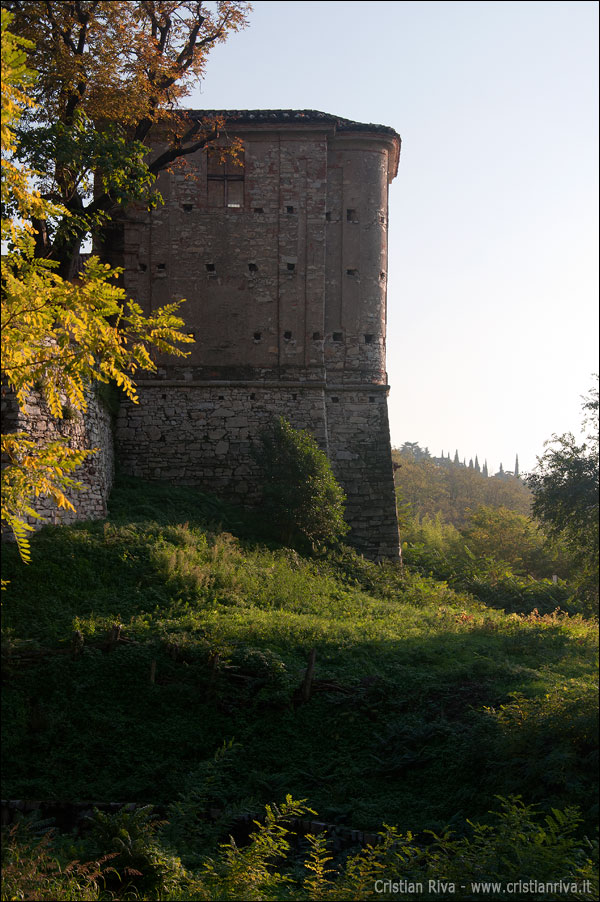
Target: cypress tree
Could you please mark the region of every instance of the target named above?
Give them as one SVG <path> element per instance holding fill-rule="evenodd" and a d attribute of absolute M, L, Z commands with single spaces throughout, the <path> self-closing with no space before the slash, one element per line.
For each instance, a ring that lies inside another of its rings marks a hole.
<path fill-rule="evenodd" d="M 519 477 L 519 461 L 518 454 L 516 455 L 514 473 L 515 477 Z"/>
<path fill-rule="evenodd" d="M 478 457 L 476 454 L 475 461 L 475 468 L 476 472 L 480 473 L 481 472 L 481 468 L 478 461 Z"/>
<path fill-rule="evenodd" d="M 454 464 L 459 465 L 460 461 L 459 462 L 458 450 L 456 450 L 455 453 L 454 460 Z"/>
<path fill-rule="evenodd" d="M 486 478 L 488 478 L 488 469 L 487 460 L 485 460 L 484 465 L 482 471 L 482 475 Z"/>

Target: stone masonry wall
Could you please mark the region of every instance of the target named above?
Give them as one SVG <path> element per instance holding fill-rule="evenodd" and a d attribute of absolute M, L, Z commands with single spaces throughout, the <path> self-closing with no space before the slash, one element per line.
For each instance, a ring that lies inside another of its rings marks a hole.
<path fill-rule="evenodd" d="M 346 519 L 351 526 L 350 541 L 368 557 L 376 559 L 388 558 L 397 560 L 399 553 L 399 544 L 393 471 L 390 465 L 391 451 L 387 404 L 387 391 L 385 386 L 370 386 L 366 389 L 348 386 L 332 387 L 326 392 L 326 402 L 328 437 L 328 452 L 334 472 L 347 494 Z"/>
<path fill-rule="evenodd" d="M 334 473 L 347 494 L 346 517 L 352 528 L 348 540 L 368 556 L 377 559 L 398 556 L 398 535 L 389 447 L 386 394 L 379 386 L 349 390 L 343 386 L 332 389 L 317 385 L 216 385 L 191 382 L 147 382 L 140 394 L 140 404 L 122 403 L 118 419 L 116 435 L 120 465 L 125 473 L 147 479 L 164 479 L 175 483 L 195 485 L 241 504 L 256 504 L 260 499 L 260 475 L 250 453 L 261 429 L 278 416 L 285 416 L 296 428 L 309 429 L 330 458 Z"/>
<path fill-rule="evenodd" d="M 75 508 L 75 512 L 58 508 L 50 498 L 40 498 L 33 507 L 44 517 L 43 521 L 32 519 L 31 524 L 37 529 L 49 523 L 66 525 L 76 522 L 104 518 L 107 513 L 107 503 L 114 477 L 114 445 L 111 415 L 94 391 L 90 391 L 86 415 L 74 410 L 61 420 L 55 419 L 39 395 L 33 392 L 23 412 L 19 410 L 14 397 L 8 392 L 2 396 L 3 431 L 8 432 L 24 431 L 28 433 L 30 437 L 41 442 L 50 442 L 66 437 L 70 447 L 75 449 L 96 448 L 98 452 L 91 456 L 71 476 L 81 482 L 81 490 L 74 489 L 65 493 Z"/>
<path fill-rule="evenodd" d="M 348 498 L 346 518 L 351 527 L 350 540 L 368 557 L 398 559 L 399 548 L 387 410 L 386 338 L 388 185 L 396 173 L 401 139 L 391 128 L 348 121 L 316 111 L 229 111 L 224 145 L 235 135 L 243 141 L 243 156 L 231 162 L 201 150 L 186 157 L 186 166 L 162 173 L 157 184 L 165 205 L 149 212 L 130 208 L 121 238 L 105 251 L 109 259 L 124 266 L 125 288 L 148 314 L 168 302 L 186 298 L 181 310 L 188 332 L 195 340 L 185 361 L 159 354 L 154 378 L 139 380 L 139 406 L 123 403 L 118 420 L 117 453 L 125 472 L 145 478 L 195 484 L 240 502 L 255 503 L 260 497 L 260 481 L 250 451 L 262 426 L 282 414 L 296 427 L 309 429 L 327 453 Z M 202 119 L 211 113 L 192 110 L 188 115 Z"/>

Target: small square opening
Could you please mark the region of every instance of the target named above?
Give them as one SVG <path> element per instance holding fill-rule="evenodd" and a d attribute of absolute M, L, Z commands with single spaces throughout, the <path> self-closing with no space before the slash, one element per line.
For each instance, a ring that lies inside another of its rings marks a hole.
<path fill-rule="evenodd" d="M 253 212 L 256 214 L 260 214 L 264 213 L 264 208 L 262 207 L 255 207 Z"/>
<path fill-rule="evenodd" d="M 191 212 L 193 208 L 193 204 L 191 203 L 183 203 L 183 210 L 186 212 Z"/>
<path fill-rule="evenodd" d="M 290 205 L 286 206 L 286 213 L 289 214 L 294 214 L 295 210 L 294 206 Z"/>
<path fill-rule="evenodd" d="M 206 263 L 205 266 L 207 272 L 210 273 L 216 273 L 216 265 L 213 263 Z"/>
<path fill-rule="evenodd" d="M 322 340 L 322 336 L 320 332 L 319 331 L 315 331 L 312 336 L 313 340 L 317 341 Z"/>
<path fill-rule="evenodd" d="M 341 332 L 333 332 L 332 337 L 333 341 L 336 342 L 342 342 L 343 340 L 343 333 Z"/>
<path fill-rule="evenodd" d="M 260 341 L 262 337 L 262 333 L 260 331 L 256 331 L 253 333 L 253 337 L 255 341 Z"/>
<path fill-rule="evenodd" d="M 288 330 L 286 331 L 284 331 L 283 336 L 285 341 L 290 341 L 292 338 L 292 332 Z"/>
<path fill-rule="evenodd" d="M 332 396 L 331 398 L 331 402 L 334 403 L 339 403 L 339 397 L 335 396 Z"/>
<path fill-rule="evenodd" d="M 347 221 L 349 222 L 353 222 L 353 223 L 358 221 L 358 218 L 357 213 L 355 209 L 348 208 L 347 211 Z"/>
<path fill-rule="evenodd" d="M 166 269 L 166 264 L 164 263 L 158 263 L 157 266 L 157 271 L 165 271 Z"/>
<path fill-rule="evenodd" d="M 258 271 L 258 267 L 257 264 L 253 263 L 249 263 L 248 266 L 248 270 L 253 273 Z"/>
<path fill-rule="evenodd" d="M 296 263 L 289 263 L 288 261 L 287 266 L 287 271 L 291 272 L 295 272 Z"/>
<path fill-rule="evenodd" d="M 351 268 L 347 268 L 346 272 L 349 277 L 357 277 L 358 275 L 358 269 Z"/>
<path fill-rule="evenodd" d="M 146 272 L 147 270 L 147 265 L 144 263 L 139 263 L 138 268 L 140 272 Z"/>
<path fill-rule="evenodd" d="M 332 217 L 330 211 L 327 211 L 325 214 L 325 218 L 327 222 L 330 222 Z"/>
<path fill-rule="evenodd" d="M 364 336 L 364 340 L 366 344 L 368 344 L 373 343 L 374 335 L 372 334 L 365 334 Z"/>

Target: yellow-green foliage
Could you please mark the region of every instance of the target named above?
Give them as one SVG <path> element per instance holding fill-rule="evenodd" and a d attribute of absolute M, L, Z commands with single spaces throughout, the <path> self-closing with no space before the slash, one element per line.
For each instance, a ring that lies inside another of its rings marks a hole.
<path fill-rule="evenodd" d="M 51 844 L 47 838 L 37 842 L 13 829 L 8 837 L 2 899 L 102 899 L 106 881 L 119 898 L 155 900 L 281 900 L 336 900 L 348 902 L 399 898 L 393 884 L 414 884 L 409 895 L 422 899 L 437 899 L 443 882 L 446 893 L 473 900 L 503 898 L 515 881 L 555 884 L 556 889 L 534 894 L 534 898 L 567 899 L 573 896 L 573 885 L 577 886 L 577 899 L 596 900 L 598 891 L 597 844 L 575 838 L 579 820 L 576 809 L 554 810 L 544 817 L 517 797 L 500 800 L 500 807 L 483 822 L 463 823 L 463 836 L 448 829 L 419 838 L 386 826 L 380 832 L 378 842 L 337 861 L 329 851 L 326 834 L 308 835 L 305 855 L 292 845 L 295 835 L 289 820 L 315 813 L 302 801 L 294 801 L 289 794 L 281 805 L 266 805 L 264 819 L 256 821 L 248 843 L 240 847 L 232 838 L 207 854 L 197 869 L 189 870 L 158 864 L 170 860 L 169 852 L 161 850 L 152 825 L 146 821 L 136 833 L 136 852 L 132 856 L 127 845 L 131 830 L 123 826 L 123 814 L 102 817 L 107 849 L 121 846 L 125 850 L 82 865 L 76 860 L 65 866 L 50 856 Z M 494 882 L 495 888 L 480 886 L 484 883 Z"/>
<path fill-rule="evenodd" d="M 91 257 L 81 278 L 68 282 L 59 276 L 52 261 L 35 257 L 35 231 L 26 218 L 67 217 L 67 211 L 43 199 L 33 187 L 37 173 L 16 165 L 11 158 L 17 148 L 15 130 L 23 110 L 32 104 L 25 91 L 34 80 L 34 74 L 26 68 L 24 49 L 28 44 L 10 34 L 11 14 L 2 9 L 2 241 L 8 244 L 3 260 L 1 340 L 2 374 L 22 410 L 35 384 L 55 418 L 63 418 L 65 407 L 84 412 L 87 404 L 86 389 L 95 379 L 105 383 L 112 380 L 135 402 L 134 374 L 139 370 L 154 370 L 150 349 L 181 355 L 185 354 L 177 345 L 193 340 L 180 331 L 183 321 L 175 315 L 179 304 L 169 304 L 147 318 L 114 282 L 119 272 Z M 2 436 L 2 452 L 9 462 L 2 472 L 2 519 L 12 529 L 24 560 L 30 560 L 26 516 L 35 516 L 34 498 L 41 495 L 52 497 L 59 507 L 74 509 L 64 491 L 77 485 L 69 475 L 93 450 L 72 450 L 65 441 L 35 443 L 24 432 Z"/>
<path fill-rule="evenodd" d="M 18 823 L 3 834 L 1 900 L 80 900 L 84 902 L 92 902 L 99 899 L 106 877 L 114 871 L 108 864 L 115 856 L 110 854 L 102 856 L 100 860 L 83 863 L 76 860 L 66 861 L 57 854 L 50 831 L 38 837 L 25 825 Z"/>

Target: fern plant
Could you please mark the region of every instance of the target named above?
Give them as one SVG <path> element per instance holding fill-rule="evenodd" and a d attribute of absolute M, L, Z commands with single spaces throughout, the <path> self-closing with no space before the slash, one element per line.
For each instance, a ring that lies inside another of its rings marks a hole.
<path fill-rule="evenodd" d="M 110 875 L 109 885 L 121 893 L 125 891 L 139 891 L 144 899 L 159 891 L 163 894 L 178 886 L 185 877 L 185 871 L 180 860 L 161 844 L 156 835 L 161 823 L 153 815 L 151 806 L 146 806 L 130 811 L 123 809 L 116 813 L 104 813 L 95 808 L 91 820 L 90 842 L 93 850 L 111 854 L 116 853 L 115 862 L 118 869 Z"/>

